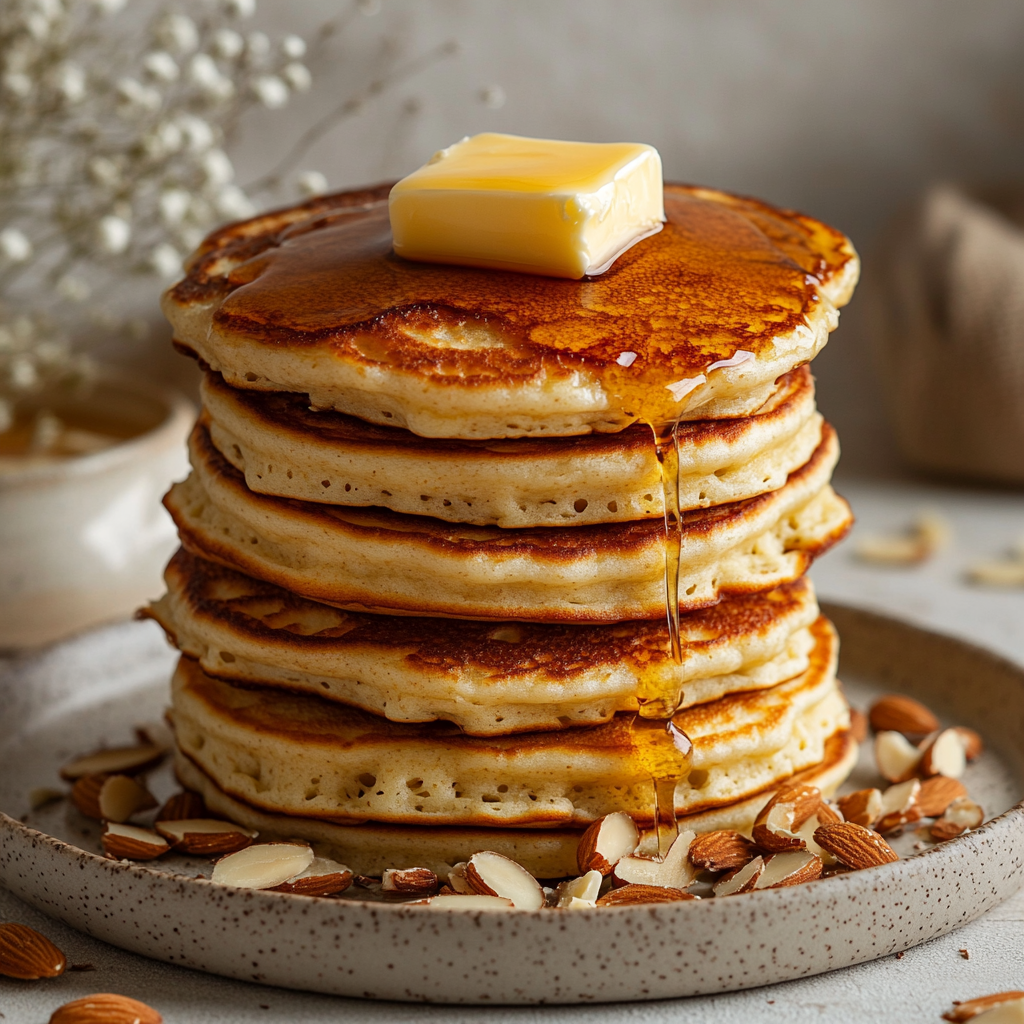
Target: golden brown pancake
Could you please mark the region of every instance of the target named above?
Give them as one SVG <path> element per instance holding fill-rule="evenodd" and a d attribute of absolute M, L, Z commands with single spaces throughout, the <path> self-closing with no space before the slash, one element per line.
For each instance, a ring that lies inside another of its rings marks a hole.
<path fill-rule="evenodd" d="M 241 683 L 266 685 L 320 695 L 401 722 L 450 721 L 472 735 L 495 735 L 596 724 L 610 719 L 616 712 L 637 710 L 636 691 L 642 678 L 662 690 L 683 689 L 682 707 L 711 701 L 733 692 L 766 689 L 807 670 L 813 638 L 808 628 L 819 615 L 811 583 L 805 577 L 764 593 L 735 596 L 680 618 L 681 663 L 670 657 L 666 623 L 641 621 L 595 626 L 471 622 L 351 613 L 308 600 L 179 550 L 166 569 L 168 593 L 148 609 L 183 653 L 199 661 L 206 674 Z"/>
<path fill-rule="evenodd" d="M 269 812 L 343 822 L 373 821 L 394 824 L 524 827 L 579 826 L 617 809 L 642 817 L 649 814 L 651 779 L 634 745 L 631 714 L 620 714 L 602 725 L 551 732 L 522 733 L 511 736 L 472 737 L 445 723 L 400 724 L 316 697 L 263 687 L 243 687 L 209 677 L 194 660 L 182 657 L 172 684 L 172 717 L 179 749 L 226 793 Z M 839 645 L 829 622 L 821 617 L 812 627 L 815 643 L 806 672 L 767 690 L 732 695 L 678 712 L 672 722 L 693 741 L 688 773 L 674 789 L 677 814 L 691 814 L 733 803 L 823 759 L 826 739 L 849 726 L 848 708 L 834 677 Z"/>
<path fill-rule="evenodd" d="M 331 504 L 385 507 L 398 512 L 430 516 L 447 521 L 516 528 L 621 522 L 663 515 L 663 489 L 651 429 L 637 423 L 616 434 L 593 434 L 567 438 L 523 438 L 482 441 L 422 438 L 400 428 L 382 427 L 335 412 L 310 410 L 307 397 L 293 393 L 246 391 L 227 385 L 219 374 L 206 374 L 203 384 L 204 420 L 215 448 L 245 476 L 247 486 L 255 492 Z M 680 508 L 702 508 L 742 500 L 782 487 L 789 474 L 807 462 L 821 440 L 822 418 L 815 408 L 813 379 L 806 365 L 784 376 L 772 398 L 752 417 L 685 422 L 678 427 Z"/>
<path fill-rule="evenodd" d="M 223 228 L 209 236 L 189 262 L 185 279 L 167 292 L 162 303 L 180 345 L 239 388 L 307 393 L 313 405 L 433 437 L 491 438 L 618 431 L 640 418 L 655 422 L 747 415 L 765 403 L 780 376 L 815 357 L 838 322 L 837 307 L 849 300 L 858 275 L 858 258 L 846 236 L 809 217 L 720 191 L 668 184 L 665 229 L 626 252 L 600 277 L 578 281 L 403 260 L 392 252 L 385 186 L 329 196 Z"/>
<path fill-rule="evenodd" d="M 189 759 L 178 753 L 174 768 L 182 785 L 203 795 L 209 810 L 258 831 L 260 840 L 299 839 L 311 842 L 318 853 L 348 865 L 354 872 L 379 877 L 386 867 L 426 866 L 444 879 L 452 866 L 481 850 L 493 850 L 515 859 L 538 878 L 551 879 L 577 875 L 576 851 L 582 831 L 567 828 L 535 829 L 381 825 L 370 822 L 354 826 L 313 818 L 301 818 L 267 812 L 225 793 Z M 822 761 L 740 801 L 679 818 L 679 829 L 703 832 L 731 828 L 749 834 L 755 818 L 777 785 L 800 782 L 816 786 L 830 798 L 851 772 L 857 756 L 857 745 L 845 729 L 827 739 Z M 649 854 L 656 852 L 653 831 L 646 832 L 640 850 Z"/>
<path fill-rule="evenodd" d="M 665 615 L 664 526 L 659 520 L 589 526 L 524 530 L 452 525 L 430 518 L 381 510 L 322 505 L 256 494 L 246 488 L 243 477 L 215 450 L 204 427 L 198 425 L 189 443 L 193 474 L 164 498 L 186 549 L 314 600 L 356 610 L 483 619 L 593 622 L 661 618 Z M 827 426 L 815 455 L 778 490 L 743 502 L 683 513 L 680 606 L 686 611 L 714 603 L 722 594 L 765 591 L 802 575 L 814 557 L 844 535 L 851 521 L 848 507 L 827 484 L 839 452 L 834 430 Z"/>

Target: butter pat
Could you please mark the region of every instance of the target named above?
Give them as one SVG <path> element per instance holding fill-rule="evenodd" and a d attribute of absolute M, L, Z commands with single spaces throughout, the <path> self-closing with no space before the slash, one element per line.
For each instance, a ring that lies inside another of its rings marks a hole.
<path fill-rule="evenodd" d="M 626 249 L 660 230 L 665 218 L 660 154 L 652 146 L 628 143 L 598 144 L 536 139 L 486 132 L 465 139 L 439 152 L 428 163 L 393 186 L 388 204 L 395 252 L 406 259 L 484 267 L 575 279 L 604 273 Z"/>

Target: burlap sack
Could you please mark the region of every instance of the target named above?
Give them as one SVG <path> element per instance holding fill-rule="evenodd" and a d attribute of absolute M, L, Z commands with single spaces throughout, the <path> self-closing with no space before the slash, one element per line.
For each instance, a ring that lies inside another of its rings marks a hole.
<path fill-rule="evenodd" d="M 945 184 L 931 188 L 917 205 L 893 225 L 870 270 L 873 331 L 890 413 L 904 457 L 914 466 L 925 471 L 1010 483 L 1024 483 L 1024 185 L 981 194 Z"/>

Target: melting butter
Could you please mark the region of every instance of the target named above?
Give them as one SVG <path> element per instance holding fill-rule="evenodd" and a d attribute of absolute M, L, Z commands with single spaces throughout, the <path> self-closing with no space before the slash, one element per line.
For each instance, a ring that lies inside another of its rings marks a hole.
<path fill-rule="evenodd" d="M 406 259 L 508 270 L 575 279 L 604 273 L 622 253 L 642 239 L 661 230 L 665 218 L 661 161 L 657 150 L 648 145 L 628 143 L 600 144 L 537 139 L 485 132 L 463 140 L 437 153 L 428 163 L 396 184 L 389 195 L 389 211 L 395 252 Z"/>

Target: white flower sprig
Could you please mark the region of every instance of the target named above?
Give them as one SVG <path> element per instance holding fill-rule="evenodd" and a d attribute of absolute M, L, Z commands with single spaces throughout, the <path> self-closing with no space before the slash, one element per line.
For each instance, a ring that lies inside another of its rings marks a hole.
<path fill-rule="evenodd" d="M 377 76 L 308 129 L 274 167 L 248 190 L 239 185 L 227 148 L 245 112 L 254 106 L 279 111 L 314 84 L 308 61 L 325 57 L 325 45 L 338 36 L 353 16 L 376 14 L 378 0 L 356 0 L 319 29 L 310 47 L 295 33 L 274 39 L 246 23 L 256 10 L 256 0 L 132 0 L 31 0 L 1 0 L 0 5 L 0 431 L 19 397 L 48 389 L 57 380 L 83 378 L 83 363 L 60 338 L 61 327 L 84 319 L 114 325 L 106 296 L 131 274 L 173 279 L 180 273 L 182 260 L 217 224 L 250 216 L 255 210 L 252 195 L 279 193 L 287 181 L 304 197 L 326 192 L 329 182 L 319 171 L 294 172 L 313 143 L 388 87 L 453 51 L 450 43 Z"/>

